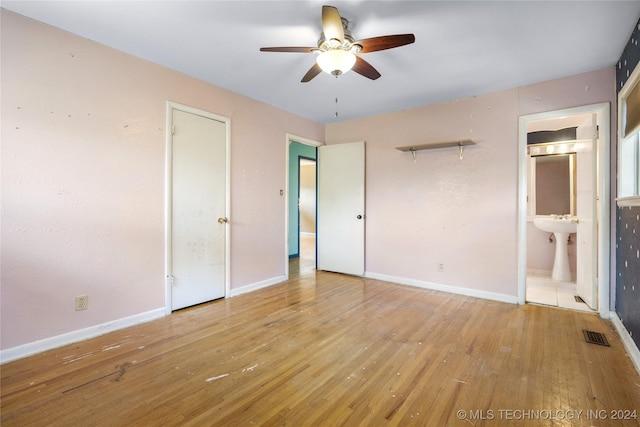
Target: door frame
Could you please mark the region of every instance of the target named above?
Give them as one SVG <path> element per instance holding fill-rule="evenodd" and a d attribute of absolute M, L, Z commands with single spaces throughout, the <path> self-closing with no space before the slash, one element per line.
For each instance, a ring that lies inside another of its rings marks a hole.
<path fill-rule="evenodd" d="M 326 143 L 287 133 L 285 143 L 285 186 L 284 190 L 285 224 L 284 231 L 285 235 L 284 244 L 284 254 L 285 266 L 284 264 L 285 279 L 289 280 L 289 225 L 290 221 L 289 216 L 289 196 L 290 184 L 289 180 L 290 168 L 289 161 L 290 163 L 290 156 L 289 152 L 291 143 L 295 142 L 314 147 L 325 145 Z"/>
<path fill-rule="evenodd" d="M 598 311 L 601 317 L 609 319 L 610 311 L 610 216 L 610 162 L 611 128 L 610 103 L 600 103 L 583 106 L 520 116 L 518 131 L 518 186 L 517 257 L 518 303 L 522 305 L 526 303 L 527 238 L 527 135 L 526 128 L 528 122 L 544 120 L 584 114 L 597 114 L 599 123 L 599 143 L 596 156 L 598 178 L 596 192 L 599 196 L 596 204 L 597 232 L 596 238 L 597 242 Z"/>
<path fill-rule="evenodd" d="M 171 269 L 172 257 L 171 253 L 172 241 L 171 229 L 172 217 L 172 211 L 171 207 L 172 197 L 173 131 L 173 111 L 177 110 L 225 123 L 225 192 L 225 217 L 230 218 L 230 143 L 230 130 L 231 122 L 230 118 L 219 115 L 171 101 L 166 101 L 165 151 L 165 249 L 165 314 L 169 315 L 172 311 L 172 273 Z M 230 220 L 225 225 L 225 299 L 230 295 Z"/>

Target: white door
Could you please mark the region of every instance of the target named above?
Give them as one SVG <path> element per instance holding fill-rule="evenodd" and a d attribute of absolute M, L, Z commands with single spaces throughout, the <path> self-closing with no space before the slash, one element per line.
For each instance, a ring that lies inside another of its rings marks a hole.
<path fill-rule="evenodd" d="M 598 179 L 597 172 L 597 140 L 596 136 L 597 122 L 597 116 L 594 114 L 589 122 L 577 129 L 581 132 L 577 136 L 578 140 L 576 158 L 576 215 L 578 220 L 576 238 L 577 242 L 576 253 L 576 279 L 577 293 L 591 309 L 597 309 L 597 224 L 596 217 L 597 201 L 596 192 Z"/>
<path fill-rule="evenodd" d="M 365 271 L 364 261 L 365 227 L 365 148 L 364 141 L 344 144 L 327 145 L 319 147 L 317 166 L 318 171 L 317 242 L 317 269 L 361 276 Z"/>
<path fill-rule="evenodd" d="M 226 236 L 227 221 L 226 216 L 226 191 L 227 187 L 226 156 L 226 123 L 203 116 L 173 109 L 172 113 L 173 131 L 171 157 L 171 170 L 170 259 L 171 309 L 175 310 L 223 297 L 225 296 Z"/>

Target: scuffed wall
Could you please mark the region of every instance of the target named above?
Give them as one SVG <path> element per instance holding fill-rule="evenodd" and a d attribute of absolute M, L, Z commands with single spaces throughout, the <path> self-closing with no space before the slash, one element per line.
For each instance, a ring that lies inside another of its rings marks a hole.
<path fill-rule="evenodd" d="M 164 308 L 165 122 L 167 100 L 205 110 L 231 119 L 231 289 L 284 277 L 287 256 L 285 248 L 285 198 L 280 193 L 286 182 L 286 133 L 291 133 L 320 141 L 325 130 L 322 125 L 24 17 L 2 9 L 1 15 L 2 153 L 2 200 L 1 349 L 5 349 Z M 75 295 L 89 294 L 89 310 L 75 312 Z"/>
<path fill-rule="evenodd" d="M 463 293 L 493 295 L 500 299 L 515 300 L 517 293 L 517 250 L 518 116 L 614 100 L 614 72 L 612 68 L 513 89 L 363 119 L 328 125 L 325 141 L 329 144 L 359 140 L 366 140 L 366 271 L 373 275 L 459 288 Z M 414 162 L 410 153 L 399 152 L 394 147 L 471 138 L 477 144 L 467 148 L 461 161 L 456 147 L 418 151 Z M 443 264 L 445 271 L 438 271 L 438 264 Z"/>

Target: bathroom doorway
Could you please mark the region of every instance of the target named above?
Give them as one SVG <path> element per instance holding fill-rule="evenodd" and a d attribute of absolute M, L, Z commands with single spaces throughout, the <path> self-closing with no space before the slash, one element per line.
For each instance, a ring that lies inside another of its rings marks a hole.
<path fill-rule="evenodd" d="M 608 316 L 609 298 L 609 187 L 609 149 L 610 143 L 609 104 L 594 105 L 530 115 L 520 117 L 519 132 L 519 195 L 518 258 L 519 300 L 521 304 L 528 302 L 586 311 L 598 312 L 603 316 Z M 534 220 L 536 217 L 549 218 L 562 223 L 571 232 L 565 233 L 553 232 Z M 554 197 L 569 198 L 557 207 L 548 208 L 550 196 L 545 188 L 556 189 Z M 548 169 L 569 168 L 551 176 Z M 574 132 L 567 137 L 566 130 Z"/>

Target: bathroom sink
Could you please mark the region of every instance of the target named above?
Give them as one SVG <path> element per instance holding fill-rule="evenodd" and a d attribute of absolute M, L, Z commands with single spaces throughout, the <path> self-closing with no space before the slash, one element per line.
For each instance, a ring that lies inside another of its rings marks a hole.
<path fill-rule="evenodd" d="M 567 282 L 571 281 L 571 274 L 569 265 L 569 261 L 567 249 L 569 234 L 577 232 L 577 219 L 573 219 L 568 215 L 551 215 L 547 216 L 539 216 L 534 218 L 534 225 L 539 229 L 546 232 L 554 233 L 556 245 L 554 262 L 552 272 L 552 280 Z"/>
<path fill-rule="evenodd" d="M 539 229 L 546 232 L 555 233 L 577 233 L 577 223 L 572 221 L 571 217 L 545 216 L 539 216 L 533 219 L 534 225 Z"/>

